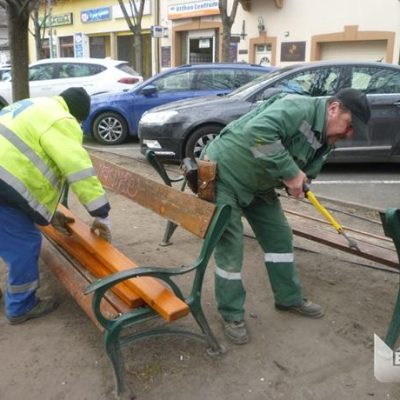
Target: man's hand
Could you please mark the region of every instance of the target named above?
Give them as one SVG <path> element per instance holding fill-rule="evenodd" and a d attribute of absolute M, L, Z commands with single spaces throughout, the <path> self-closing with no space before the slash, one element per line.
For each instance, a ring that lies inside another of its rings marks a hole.
<path fill-rule="evenodd" d="M 93 232 L 97 232 L 99 236 L 109 242 L 111 242 L 112 238 L 110 227 L 111 225 L 110 221 L 108 217 L 104 218 L 102 218 L 96 217 L 93 222 L 92 224 L 91 231 Z"/>
<path fill-rule="evenodd" d="M 288 194 L 296 198 L 300 199 L 305 197 L 303 188 L 303 184 L 307 181 L 307 177 L 304 172 L 300 170 L 298 174 L 294 178 L 286 179 L 288 180 L 283 180 L 283 182 L 287 189 Z"/>
<path fill-rule="evenodd" d="M 67 228 L 68 224 L 74 222 L 74 218 L 69 217 L 65 215 L 61 212 L 60 211 L 56 211 L 51 222 L 51 224 L 56 230 L 65 235 L 70 235 L 70 233 Z"/>

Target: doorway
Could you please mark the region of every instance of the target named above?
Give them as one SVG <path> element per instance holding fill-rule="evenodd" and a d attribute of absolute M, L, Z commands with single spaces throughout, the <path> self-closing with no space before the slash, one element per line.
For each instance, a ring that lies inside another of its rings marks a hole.
<path fill-rule="evenodd" d="M 187 55 L 187 61 L 189 64 L 196 63 L 208 63 L 215 62 L 215 34 L 214 30 L 204 30 L 200 31 L 193 31 L 189 32 L 188 36 Z"/>

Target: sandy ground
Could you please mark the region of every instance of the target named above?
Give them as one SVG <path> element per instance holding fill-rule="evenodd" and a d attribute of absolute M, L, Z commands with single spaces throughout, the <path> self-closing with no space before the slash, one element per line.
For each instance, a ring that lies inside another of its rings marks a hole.
<path fill-rule="evenodd" d="M 373 333 L 384 338 L 398 288 L 399 275 L 360 266 L 362 260 L 303 239 L 296 238 L 296 257 L 306 297 L 323 304 L 327 314 L 322 320 L 308 320 L 294 315 L 278 312 L 274 309 L 271 291 L 263 262 L 263 254 L 254 240 L 247 238 L 245 244 L 244 281 L 248 291 L 246 319 L 251 333 L 251 341 L 247 345 L 235 346 L 225 341 L 220 318 L 216 310 L 213 289 L 213 261 L 206 275 L 203 299 L 205 310 L 216 336 L 229 350 L 224 356 L 210 359 L 201 343 L 173 338 L 143 341 L 125 350 L 129 382 L 135 388 L 137 399 L 212 400 L 266 399 L 309 400 L 400 399 L 400 385 L 379 383 L 373 375 Z M 61 301 L 59 309 L 46 317 L 12 327 L 6 322 L 4 311 L 0 312 L 0 400 L 26 399 L 61 400 L 104 400 L 113 398 L 113 377 L 109 362 L 104 353 L 101 335 L 68 294 L 42 264 L 41 295 L 58 295 Z M 165 224 L 160 218 L 116 194 L 110 193 L 114 240 L 116 246 L 140 265 L 176 266 L 193 260 L 200 246 L 200 241 L 179 228 L 175 233 L 173 246 L 160 248 L 159 243 Z M 153 174 L 145 164 L 116 160 L 146 175 Z M 86 221 L 91 220 L 73 198 L 70 207 Z M 4 291 L 6 274 L 5 266 L 0 264 L 0 286 Z M 195 326 L 189 316 L 182 322 L 189 326 Z M 188 280 L 183 280 L 182 285 L 187 288 Z"/>

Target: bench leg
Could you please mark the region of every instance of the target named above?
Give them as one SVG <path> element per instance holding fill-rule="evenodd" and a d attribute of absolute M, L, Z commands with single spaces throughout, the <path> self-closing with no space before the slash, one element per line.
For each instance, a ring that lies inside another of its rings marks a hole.
<path fill-rule="evenodd" d="M 123 357 L 121 351 L 119 340 L 120 329 L 116 330 L 106 331 L 104 336 L 105 346 L 106 352 L 111 362 L 113 370 L 115 382 L 116 394 L 118 399 L 123 400 L 130 400 L 134 398 L 133 394 L 126 384 L 126 374 Z"/>
<path fill-rule="evenodd" d="M 160 246 L 164 246 L 163 247 L 171 245 L 172 243 L 170 240 L 173 234 L 177 227 L 177 225 L 170 221 L 167 221 L 167 223 L 163 238 L 161 244 L 160 242 Z"/>
<path fill-rule="evenodd" d="M 398 292 L 397 299 L 388 331 L 385 340 L 385 342 L 393 351 L 400 332 L 400 287 Z"/>
<path fill-rule="evenodd" d="M 191 308 L 192 314 L 199 326 L 204 335 L 206 340 L 209 347 L 206 351 L 211 355 L 216 355 L 225 353 L 226 349 L 222 346 L 219 343 L 215 337 L 202 310 L 202 309 L 198 307 L 194 306 Z"/>

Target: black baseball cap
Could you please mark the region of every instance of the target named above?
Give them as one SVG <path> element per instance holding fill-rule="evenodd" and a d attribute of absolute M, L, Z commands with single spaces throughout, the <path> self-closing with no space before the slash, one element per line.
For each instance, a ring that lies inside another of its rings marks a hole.
<path fill-rule="evenodd" d="M 368 122 L 371 116 L 371 112 L 369 104 L 367 98 L 365 94 L 359 90 L 351 88 L 343 88 L 336 94 L 335 98 L 342 103 L 343 106 L 351 112 L 352 116 L 352 124 L 355 134 L 366 137 L 367 136 Z"/>

